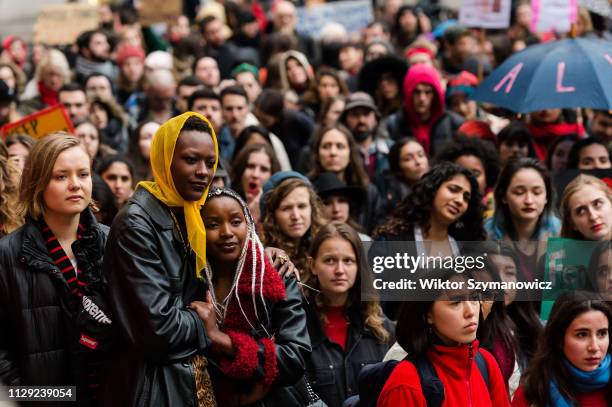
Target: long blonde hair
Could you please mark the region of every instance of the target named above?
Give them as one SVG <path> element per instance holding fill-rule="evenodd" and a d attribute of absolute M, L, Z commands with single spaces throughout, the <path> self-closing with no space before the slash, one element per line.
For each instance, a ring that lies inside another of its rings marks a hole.
<path fill-rule="evenodd" d="M 560 236 L 573 239 L 584 240 L 585 238 L 581 233 L 574 228 L 574 224 L 571 215 L 571 209 L 569 206 L 570 199 L 584 187 L 590 185 L 604 192 L 612 205 L 612 191 L 608 185 L 601 180 L 593 176 L 585 174 L 580 174 L 568 184 L 564 190 L 560 203 L 560 213 L 562 221 L 562 226 Z"/>

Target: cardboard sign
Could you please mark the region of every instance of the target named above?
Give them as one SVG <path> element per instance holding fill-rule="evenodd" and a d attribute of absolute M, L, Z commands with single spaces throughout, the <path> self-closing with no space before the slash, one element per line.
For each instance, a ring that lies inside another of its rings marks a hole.
<path fill-rule="evenodd" d="M 323 27 L 330 22 L 338 22 L 344 26 L 348 33 L 354 33 L 358 32 L 370 22 L 373 20 L 372 6 L 370 0 L 351 0 L 349 1 L 342 1 L 310 6 L 312 7 L 299 7 L 297 10 L 298 21 L 297 28 L 298 32 L 318 38 Z"/>
<path fill-rule="evenodd" d="M 74 132 L 73 126 L 64 108 L 60 105 L 56 105 L 42 110 L 25 117 L 17 122 L 8 124 L 1 128 L 0 131 L 4 139 L 11 134 L 26 134 L 36 139 L 39 139 L 50 133 L 59 131 Z"/>
<path fill-rule="evenodd" d="M 43 7 L 33 28 L 34 38 L 34 43 L 41 43 L 49 45 L 58 45 L 73 44 L 77 38 L 79 34 L 85 31 L 98 28 L 99 24 L 99 11 L 97 6 L 88 4 L 78 3 L 51 5 Z"/>
<path fill-rule="evenodd" d="M 141 7 L 139 11 L 140 21 L 143 26 L 151 25 L 157 23 L 168 23 L 173 21 L 182 14 L 182 0 L 147 0 L 140 2 Z"/>
<path fill-rule="evenodd" d="M 572 24 L 576 22 L 577 14 L 577 0 L 532 0 L 532 10 L 531 31 L 538 33 L 553 31 L 561 33 L 569 32 Z"/>
<path fill-rule="evenodd" d="M 464 0 L 461 4 L 459 14 L 459 22 L 463 25 L 470 27 L 488 28 L 495 29 L 508 28 L 510 23 L 511 0 Z"/>

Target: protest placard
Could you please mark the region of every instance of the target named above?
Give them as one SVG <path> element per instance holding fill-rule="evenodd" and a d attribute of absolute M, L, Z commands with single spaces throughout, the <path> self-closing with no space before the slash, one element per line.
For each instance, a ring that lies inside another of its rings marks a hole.
<path fill-rule="evenodd" d="M 562 33 L 569 32 L 572 24 L 576 22 L 577 12 L 577 0 L 532 0 L 532 11 L 531 30 L 537 33 L 541 33 L 550 31 L 554 31 Z"/>
<path fill-rule="evenodd" d="M 73 126 L 63 106 L 56 105 L 42 110 L 25 117 L 17 122 L 8 124 L 1 128 L 0 131 L 4 139 L 11 134 L 26 134 L 36 139 L 42 138 L 49 133 L 60 131 L 74 132 Z"/>
<path fill-rule="evenodd" d="M 148 0 L 141 2 L 141 7 L 139 11 L 140 21 L 143 26 L 151 25 L 157 23 L 170 22 L 174 20 L 182 14 L 182 0 Z"/>
<path fill-rule="evenodd" d="M 337 22 L 344 26 L 348 33 L 353 33 L 358 32 L 370 22 L 373 20 L 373 16 L 371 2 L 367 0 L 352 0 L 316 5 L 309 7 L 300 7 L 297 9 L 298 21 L 297 28 L 298 32 L 318 38 L 323 27 L 330 22 Z"/>
<path fill-rule="evenodd" d="M 80 33 L 99 27 L 99 13 L 97 5 L 78 3 L 65 4 L 51 5 L 43 7 L 33 28 L 34 38 L 34 42 L 50 45 L 62 45 L 74 43 Z"/>
<path fill-rule="evenodd" d="M 460 24 L 470 27 L 474 27 L 494 29 L 508 28 L 510 22 L 511 0 L 464 0 L 461 4 L 459 14 L 459 20 Z"/>

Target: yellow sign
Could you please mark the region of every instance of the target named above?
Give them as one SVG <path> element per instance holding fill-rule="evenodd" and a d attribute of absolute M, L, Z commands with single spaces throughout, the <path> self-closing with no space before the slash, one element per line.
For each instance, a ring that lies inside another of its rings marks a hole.
<path fill-rule="evenodd" d="M 64 109 L 61 105 L 57 105 L 42 110 L 25 117 L 17 122 L 6 125 L 0 129 L 0 132 L 4 138 L 13 134 L 26 134 L 36 139 L 41 138 L 50 133 L 59 131 L 74 132 L 73 126 L 69 118 Z"/>

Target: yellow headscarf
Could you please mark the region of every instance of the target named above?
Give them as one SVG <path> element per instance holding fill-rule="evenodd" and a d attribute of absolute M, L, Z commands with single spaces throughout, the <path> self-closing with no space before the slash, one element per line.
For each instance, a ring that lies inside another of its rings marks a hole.
<path fill-rule="evenodd" d="M 219 156 L 217 138 L 213 126 L 204 116 L 194 112 L 186 112 L 167 121 L 158 129 L 152 141 L 150 153 L 150 161 L 154 178 L 154 181 L 143 181 L 138 184 L 147 190 L 163 203 L 170 207 L 183 207 L 189 243 L 196 256 L 196 274 L 199 279 L 206 264 L 206 233 L 200 210 L 205 201 L 208 194 L 208 188 L 199 201 L 185 201 L 176 190 L 171 172 L 171 164 L 179 134 L 185 123 L 190 117 L 195 116 L 207 123 L 210 128 L 215 148 L 215 162 L 213 170 L 213 175 L 216 170 Z"/>

